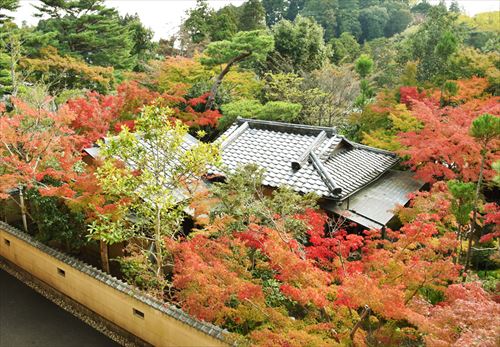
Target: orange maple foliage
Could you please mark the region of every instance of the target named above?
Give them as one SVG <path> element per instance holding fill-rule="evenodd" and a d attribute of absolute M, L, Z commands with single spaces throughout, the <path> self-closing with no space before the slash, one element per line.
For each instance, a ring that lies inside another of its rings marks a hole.
<path fill-rule="evenodd" d="M 0 198 L 7 198 L 9 191 L 20 186 L 27 188 L 36 188 L 47 195 L 55 194 L 56 187 L 53 182 L 69 182 L 76 177 L 75 165 L 80 160 L 79 145 L 82 141 L 81 136 L 75 134 L 70 125 L 75 120 L 75 114 L 67 107 L 60 108 L 57 112 L 53 112 L 41 109 L 34 109 L 17 99 L 13 98 L 14 110 L 10 113 L 6 113 L 4 107 L 1 108 L 0 117 L 0 157 Z M 64 191 L 62 195 L 69 195 L 70 191 Z"/>
<path fill-rule="evenodd" d="M 460 106 L 439 108 L 438 106 L 419 101 L 415 102 L 412 109 L 412 115 L 422 123 L 423 127 L 419 130 L 399 134 L 399 141 L 408 148 L 398 151 L 402 156 L 410 156 L 406 162 L 416 173 L 416 177 L 427 182 L 433 182 L 443 179 L 459 179 L 466 182 L 478 180 L 480 161 L 480 146 L 469 133 L 469 129 L 473 120 L 484 113 L 500 116 L 500 97 L 491 97 L 486 99 L 474 99 Z M 490 165 L 500 157 L 494 150 L 500 147 L 500 140 L 493 140 L 489 145 L 490 150 L 486 161 L 486 169 L 484 173 L 486 179 L 491 179 L 495 174 Z"/>
<path fill-rule="evenodd" d="M 472 78 L 452 81 L 449 81 L 457 84 L 458 90 L 456 95 L 447 96 L 448 102 L 459 103 L 464 103 L 470 101 L 474 99 L 480 99 L 489 96 L 485 91 L 489 86 L 489 81 L 485 78 L 473 76 Z M 442 97 L 442 93 L 440 89 L 434 89 L 431 93 L 431 98 L 438 100 Z"/>

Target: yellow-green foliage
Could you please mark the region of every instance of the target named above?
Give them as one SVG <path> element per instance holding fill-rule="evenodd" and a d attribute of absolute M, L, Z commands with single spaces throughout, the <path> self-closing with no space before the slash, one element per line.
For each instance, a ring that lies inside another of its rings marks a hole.
<path fill-rule="evenodd" d="M 245 71 L 237 69 L 230 71 L 225 77 L 222 83 L 226 90 L 229 90 L 233 100 L 248 99 L 252 99 L 257 97 L 263 87 L 264 84 L 262 80 L 258 79 L 257 75 L 252 71 Z"/>
<path fill-rule="evenodd" d="M 43 82 L 50 84 L 51 88 L 59 92 L 70 86 L 74 89 L 87 89 L 103 91 L 107 91 L 114 84 L 113 68 L 109 67 L 93 66 L 86 63 L 81 59 L 70 56 L 61 56 L 56 48 L 49 46 L 40 49 L 39 58 L 24 58 L 20 61 L 20 65 L 23 70 L 28 73 L 30 82 L 35 83 Z"/>
<path fill-rule="evenodd" d="M 402 149 L 402 145 L 398 141 L 397 135 L 402 132 L 416 131 L 421 128 L 422 124 L 414 117 L 413 117 L 404 104 L 399 104 L 394 107 L 394 111 L 390 113 L 388 117 L 391 124 L 388 128 L 382 128 L 363 133 L 363 137 L 362 142 L 367 145 L 392 151 L 396 151 Z"/>
<path fill-rule="evenodd" d="M 500 59 L 500 53 L 496 52 L 482 53 L 475 49 L 470 47 L 465 47 L 450 58 L 451 68 L 453 70 L 461 70 L 463 76 L 459 77 L 470 77 L 475 76 L 491 78 L 498 74 L 498 69 L 496 65 Z"/>
<path fill-rule="evenodd" d="M 206 72 L 204 68 L 197 59 L 175 56 L 177 57 L 170 57 L 162 61 L 153 61 L 149 63 L 152 71 L 151 77 L 151 82 L 157 84 L 158 88 L 161 92 L 165 92 L 176 95 L 183 95 L 191 88 L 193 84 L 202 79 Z"/>
<path fill-rule="evenodd" d="M 495 11 L 493 12 L 486 12 L 477 14 L 473 17 L 469 17 L 465 15 L 461 15 L 459 18 L 459 21 L 465 23 L 474 28 L 483 31 L 487 31 L 500 32 L 500 11 Z"/>

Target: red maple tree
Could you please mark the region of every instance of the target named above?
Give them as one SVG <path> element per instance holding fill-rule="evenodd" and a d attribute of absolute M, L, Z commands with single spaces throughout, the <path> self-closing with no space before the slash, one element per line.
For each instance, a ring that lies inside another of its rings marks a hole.
<path fill-rule="evenodd" d="M 421 130 L 399 134 L 399 140 L 406 148 L 400 151 L 400 154 L 409 158 L 406 162 L 412 170 L 416 171 L 416 177 L 427 182 L 433 182 L 444 179 L 458 179 L 465 182 L 478 180 L 481 157 L 480 153 L 481 147 L 468 132 L 472 121 L 480 115 L 486 113 L 500 116 L 500 98 L 494 97 L 482 100 L 473 100 L 457 107 L 447 107 L 441 108 L 435 105 L 421 101 L 417 101 L 413 104 L 412 115 L 422 122 L 423 126 Z M 491 168 L 492 162 L 498 160 L 499 156 L 495 151 L 500 145 L 499 140 L 494 140 L 487 146 L 491 149 L 488 154 L 484 175 L 486 179 L 491 179 L 495 173 Z"/>
<path fill-rule="evenodd" d="M 0 199 L 10 198 L 12 190 L 17 189 L 20 196 L 20 204 L 25 231 L 27 228 L 27 209 L 24 199 L 24 194 L 27 189 L 37 189 L 45 195 L 60 195 L 64 196 L 73 193 L 59 188 L 61 182 L 69 182 L 77 176 L 76 166 L 80 159 L 79 145 L 82 141 L 82 137 L 78 135 L 72 130 L 71 125 L 76 116 L 68 107 L 64 106 L 55 112 L 42 109 L 35 109 L 17 99 L 13 98 L 14 110 L 9 113 L 5 112 L 5 107 L 0 107 L 0 141 L 2 145 L 0 149 Z"/>

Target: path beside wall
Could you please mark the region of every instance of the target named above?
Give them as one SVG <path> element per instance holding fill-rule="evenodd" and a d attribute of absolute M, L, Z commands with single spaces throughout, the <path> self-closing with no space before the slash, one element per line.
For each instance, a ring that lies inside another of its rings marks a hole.
<path fill-rule="evenodd" d="M 50 248 L 38 242 L 31 237 L 4 223 L 0 222 L 0 256 L 26 271 L 37 278 L 111 322 L 155 346 L 216 347 L 228 345 L 224 342 L 225 331 L 218 327 L 208 323 L 196 320 L 179 309 L 143 294 L 127 284 L 82 262 Z"/>

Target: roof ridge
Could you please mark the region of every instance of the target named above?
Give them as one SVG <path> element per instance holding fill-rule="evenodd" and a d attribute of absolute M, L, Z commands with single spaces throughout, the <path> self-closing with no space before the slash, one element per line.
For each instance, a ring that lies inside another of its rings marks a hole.
<path fill-rule="evenodd" d="M 335 127 L 328 127 L 308 125 L 266 120 L 254 119 L 238 117 L 236 121 L 237 124 L 248 123 L 250 127 L 259 128 L 275 129 L 279 131 L 285 131 L 287 130 L 297 132 L 303 131 L 308 132 L 314 133 L 316 135 L 323 131 L 324 131 L 330 136 L 336 135 L 337 131 Z"/>
<path fill-rule="evenodd" d="M 327 136 L 326 132 L 325 131 L 321 131 L 316 137 L 314 140 L 299 157 L 291 162 L 291 166 L 294 171 L 298 170 L 308 161 L 310 153 L 318 147 L 320 143 L 324 141 Z M 248 123 L 243 123 L 246 124 Z"/>
<path fill-rule="evenodd" d="M 226 138 L 219 137 L 223 140 L 220 143 L 220 148 L 222 149 L 226 148 L 226 147 L 240 136 L 249 126 L 248 122 L 244 122 L 233 130 Z"/>
<path fill-rule="evenodd" d="M 323 165 L 320 159 L 313 151 L 309 152 L 309 157 L 315 169 L 318 173 L 320 177 L 324 182 L 328 189 L 334 197 L 339 196 L 342 192 L 342 188 L 338 186 L 328 171 Z"/>

